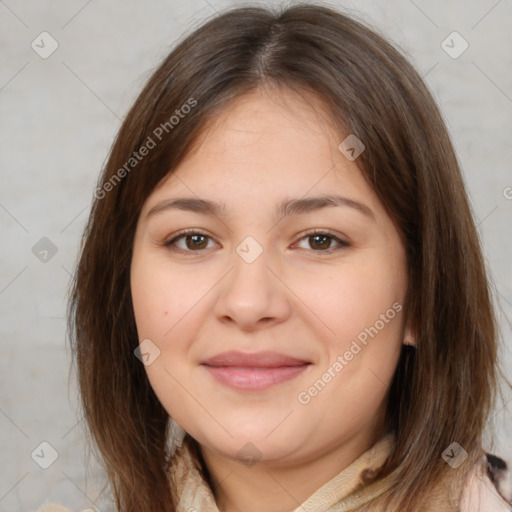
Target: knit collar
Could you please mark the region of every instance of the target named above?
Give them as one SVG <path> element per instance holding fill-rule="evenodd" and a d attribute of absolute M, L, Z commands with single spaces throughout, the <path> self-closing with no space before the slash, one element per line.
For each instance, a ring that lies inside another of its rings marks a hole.
<path fill-rule="evenodd" d="M 338 512 L 350 512 L 369 502 L 386 491 L 392 485 L 393 473 L 369 485 L 364 485 L 367 478 L 377 474 L 388 459 L 394 446 L 394 437 L 393 433 L 387 433 L 369 449 L 350 465 L 321 487 L 303 503 L 292 512 L 317 512 L 321 511 Z M 176 500 L 176 512 L 186 512 L 193 510 L 200 512 L 219 512 L 213 493 L 203 476 L 202 469 L 193 445 L 195 441 L 187 434 L 182 445 L 176 452 L 173 457 L 169 473 L 171 487 Z"/>

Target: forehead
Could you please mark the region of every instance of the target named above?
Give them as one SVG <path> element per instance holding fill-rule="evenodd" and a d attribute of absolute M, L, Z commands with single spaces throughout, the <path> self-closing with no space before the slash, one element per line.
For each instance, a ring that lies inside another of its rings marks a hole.
<path fill-rule="evenodd" d="M 202 133 L 180 163 L 155 190 L 148 200 L 145 208 L 146 212 L 157 202 L 172 196 L 184 195 L 210 199 L 254 212 L 281 202 L 284 198 L 335 193 L 352 196 L 355 200 L 364 201 L 373 209 L 379 209 L 378 200 L 364 178 L 356 162 L 350 161 L 337 148 L 345 136 L 335 126 L 323 103 L 312 94 L 298 94 L 294 91 L 283 89 L 275 90 L 258 90 L 232 101 L 204 126 Z"/>
<path fill-rule="evenodd" d="M 279 146 L 283 149 L 293 149 L 306 139 L 311 143 L 320 141 L 324 144 L 335 144 L 339 137 L 339 127 L 334 126 L 331 114 L 328 113 L 325 103 L 315 94 L 307 91 L 299 92 L 282 87 L 267 87 L 254 90 L 223 105 L 216 115 L 206 122 L 187 156 L 207 152 L 215 154 L 227 152 L 231 149 L 254 144 L 263 139 L 266 145 Z"/>

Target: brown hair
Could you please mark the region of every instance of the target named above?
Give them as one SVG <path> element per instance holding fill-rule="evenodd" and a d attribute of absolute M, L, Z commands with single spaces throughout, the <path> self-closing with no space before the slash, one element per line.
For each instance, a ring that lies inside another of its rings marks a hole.
<path fill-rule="evenodd" d="M 167 414 L 151 388 L 142 364 L 133 354 L 139 342 L 132 308 L 129 275 L 134 234 L 142 204 L 159 182 L 179 164 L 207 125 L 226 104 L 259 87 L 284 87 L 313 94 L 323 102 L 340 134 L 340 141 L 352 132 L 367 146 L 356 163 L 398 227 L 406 244 L 410 284 L 404 308 L 417 336 L 417 351 L 405 347 L 390 389 L 388 413 L 396 434 L 396 446 L 387 469 L 398 471 L 395 485 L 380 499 L 400 510 L 419 510 L 439 482 L 451 482 L 457 493 L 471 465 L 481 453 L 482 433 L 495 396 L 497 373 L 497 332 L 481 250 L 454 149 L 434 99 L 417 72 L 394 46 L 361 22 L 321 5 L 301 4 L 276 12 L 255 6 L 231 9 L 204 23 L 177 46 L 154 72 L 122 124 L 100 179 L 82 245 L 69 308 L 69 319 L 83 409 L 93 438 L 103 457 L 119 511 L 169 512 L 174 510 L 165 470 Z M 441 459 L 441 453 L 455 440 L 471 455 L 456 472 Z M 150 140 L 156 144 L 144 157 L 129 160 Z M 169 121 L 180 112 L 179 122 Z"/>

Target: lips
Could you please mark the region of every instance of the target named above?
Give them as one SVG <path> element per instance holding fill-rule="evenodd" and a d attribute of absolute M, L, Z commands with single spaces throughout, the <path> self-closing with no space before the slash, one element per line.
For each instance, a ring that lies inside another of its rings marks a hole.
<path fill-rule="evenodd" d="M 272 368 L 288 366 L 296 366 L 308 363 L 308 361 L 281 354 L 276 352 L 268 351 L 253 353 L 246 353 L 234 351 L 229 351 L 217 355 L 202 362 L 202 364 L 215 367 L 230 367 L 234 366 L 239 367 L 268 368 Z"/>
<path fill-rule="evenodd" d="M 234 351 L 230 351 L 219 354 L 200 363 L 218 382 L 233 389 L 251 391 L 263 390 L 296 377 L 308 368 L 311 363 L 307 360 L 301 359 L 275 352 L 268 351 L 255 353 L 245 353 Z"/>

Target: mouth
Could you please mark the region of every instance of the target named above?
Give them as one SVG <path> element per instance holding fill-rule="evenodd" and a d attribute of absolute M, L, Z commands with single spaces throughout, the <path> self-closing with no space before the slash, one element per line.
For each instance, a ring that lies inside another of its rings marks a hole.
<path fill-rule="evenodd" d="M 283 382 L 288 381 L 298 376 L 310 366 L 311 362 L 275 352 L 241 353 L 243 352 L 230 351 L 218 355 L 204 361 L 200 364 L 220 383 L 233 389 L 249 391 L 257 391 L 266 389 Z"/>

